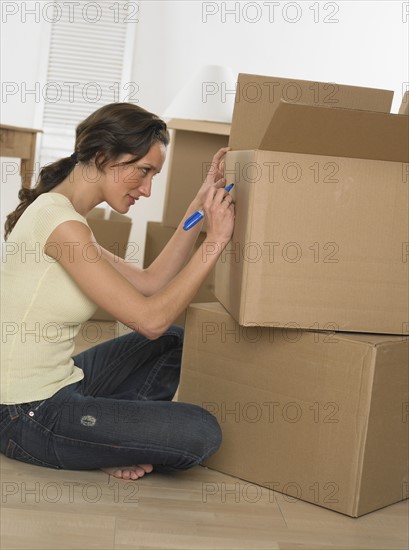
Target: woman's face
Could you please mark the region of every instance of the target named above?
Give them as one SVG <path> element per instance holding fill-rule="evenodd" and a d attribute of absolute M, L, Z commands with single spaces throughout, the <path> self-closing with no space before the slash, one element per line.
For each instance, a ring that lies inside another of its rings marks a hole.
<path fill-rule="evenodd" d="M 104 194 L 106 202 L 117 211 L 122 213 L 127 212 L 132 205 L 141 197 L 149 197 L 151 194 L 151 189 L 153 177 L 160 172 L 164 163 L 166 156 L 166 147 L 162 143 L 156 142 L 152 146 L 147 154 L 139 160 L 131 164 L 122 164 L 134 158 L 129 154 L 123 155 L 105 168 Z"/>

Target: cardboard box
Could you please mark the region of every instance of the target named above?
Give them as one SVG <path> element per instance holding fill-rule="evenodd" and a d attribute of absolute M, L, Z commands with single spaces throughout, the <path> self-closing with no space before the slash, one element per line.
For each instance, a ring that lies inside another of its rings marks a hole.
<path fill-rule="evenodd" d="M 231 145 L 246 150 L 229 152 L 226 157 L 226 175 L 238 182 L 232 191 L 236 204 L 236 220 L 232 240 L 222 254 L 216 267 L 215 296 L 241 325 L 289 326 L 321 330 L 328 328 L 341 331 L 401 334 L 409 334 L 408 245 L 409 117 L 381 112 L 390 106 L 391 95 L 386 90 L 346 90 L 357 101 L 351 103 L 358 107 L 370 106 L 380 112 L 286 102 L 265 103 L 272 114 L 267 124 L 261 117 L 262 106 L 242 101 L 236 102 L 231 133 Z M 254 126 L 248 123 L 254 117 Z"/>
<path fill-rule="evenodd" d="M 390 336 L 323 332 L 239 326 L 219 303 L 195 304 L 188 309 L 181 379 L 178 400 L 202 406 L 217 417 L 223 433 L 222 446 L 204 464 L 210 468 L 350 516 L 356 517 L 407 498 L 409 485 L 408 458 L 409 397 L 408 392 L 408 339 L 401 336 Z"/>
<path fill-rule="evenodd" d="M 89 212 L 86 218 L 89 225 L 98 243 L 104 248 L 108 250 L 117 256 L 125 258 L 130 233 L 132 225 L 132 221 L 130 217 L 118 213 L 112 210 L 110 212 L 109 219 L 104 220 L 105 208 L 95 208 Z M 115 320 L 112 315 L 99 307 L 91 319 L 107 321 Z"/>
<path fill-rule="evenodd" d="M 144 260 L 144 268 L 148 267 L 157 257 L 173 235 L 175 231 L 175 229 L 163 226 L 161 223 L 153 222 L 148 222 L 146 236 Z M 215 300 L 214 291 L 214 270 L 207 278 L 191 302 L 212 302 Z M 184 327 L 185 323 L 186 310 L 173 323 Z M 202 232 L 199 236 L 193 252 L 195 252 L 203 242 L 205 236 Z"/>
<path fill-rule="evenodd" d="M 163 218 L 163 225 L 170 227 L 177 228 L 186 212 L 189 205 L 194 198 L 205 178 L 214 155 L 220 148 L 228 145 L 230 125 L 222 123 L 177 119 L 173 119 L 168 124 L 169 129 L 173 130 L 170 145 L 170 161 L 166 189 Z"/>

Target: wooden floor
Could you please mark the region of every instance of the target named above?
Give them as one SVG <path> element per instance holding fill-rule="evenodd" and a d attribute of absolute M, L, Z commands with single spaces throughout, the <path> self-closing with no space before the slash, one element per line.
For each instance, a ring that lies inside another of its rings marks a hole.
<path fill-rule="evenodd" d="M 117 480 L 99 471 L 60 471 L 33 466 L 12 460 L 1 454 L 1 550 L 16 549 L 133 549 L 229 549 L 233 550 L 296 549 L 314 550 L 383 549 L 408 549 L 408 500 L 356 519 L 351 518 L 314 505 L 292 499 L 264 488 L 249 490 L 248 483 L 200 466 L 175 475 L 162 475 L 154 472 L 135 482 Z M 100 324 L 103 339 L 108 339 L 126 332 L 108 322 Z M 76 353 L 93 345 L 93 335 L 83 339 L 83 330 L 76 342 Z M 95 328 L 95 322 L 91 322 L 89 335 Z"/>

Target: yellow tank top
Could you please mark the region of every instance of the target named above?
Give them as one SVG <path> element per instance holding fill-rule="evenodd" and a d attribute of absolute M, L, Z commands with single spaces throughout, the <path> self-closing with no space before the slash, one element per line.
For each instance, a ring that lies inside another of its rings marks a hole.
<path fill-rule="evenodd" d="M 76 220 L 88 225 L 86 219 L 76 211 L 68 198 L 58 193 L 49 192 L 39 196 L 24 212 L 3 245 L 1 264 L 1 322 L 2 330 L 0 380 L 0 404 L 14 404 L 44 399 L 50 397 L 64 386 L 83 379 L 84 372 L 75 365 L 72 356 L 74 352 L 74 340 L 81 327 L 96 311 L 97 305 L 86 296 L 56 259 L 46 255 L 43 250 L 47 238 L 58 225 L 69 220 Z"/>

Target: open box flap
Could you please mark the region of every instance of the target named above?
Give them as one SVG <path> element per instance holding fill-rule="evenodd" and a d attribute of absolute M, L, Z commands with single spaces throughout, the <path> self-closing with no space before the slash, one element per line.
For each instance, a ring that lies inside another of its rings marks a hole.
<path fill-rule="evenodd" d="M 259 149 L 265 150 L 323 155 L 403 162 L 409 162 L 409 117 L 401 115 L 352 109 L 338 108 L 289 103 L 281 100 L 261 141 Z"/>
<path fill-rule="evenodd" d="M 226 123 L 206 121 L 195 120 L 185 119 L 176 119 L 174 118 L 167 122 L 167 127 L 170 129 L 205 133 L 223 135 L 229 135 L 230 129 L 230 124 Z"/>
<path fill-rule="evenodd" d="M 300 103 L 309 105 L 333 107 L 352 109 L 362 109 L 379 112 L 390 113 L 394 91 L 387 90 L 313 81 L 239 73 L 238 77 L 232 124 L 230 134 L 229 145 L 232 150 L 258 149 L 275 111 L 279 104 L 281 99 L 291 103 Z"/>

